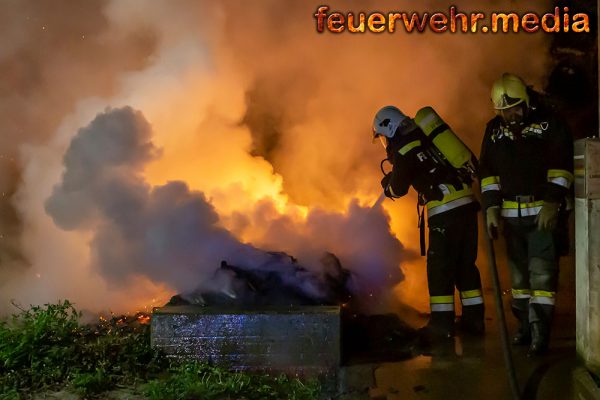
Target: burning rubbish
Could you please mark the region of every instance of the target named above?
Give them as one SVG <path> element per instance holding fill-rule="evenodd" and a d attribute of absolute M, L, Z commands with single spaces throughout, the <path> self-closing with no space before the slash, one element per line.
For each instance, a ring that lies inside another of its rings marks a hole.
<path fill-rule="evenodd" d="M 349 288 L 351 284 L 351 272 L 342 267 L 338 258 L 330 253 L 326 253 L 321 260 L 324 266 L 322 274 L 314 273 L 299 265 L 297 259 L 284 253 L 270 252 L 268 262 L 271 266 L 262 265 L 255 269 L 249 269 L 243 265 L 237 266 L 229 264 L 225 261 L 221 261 L 220 268 L 216 270 L 212 278 L 202 284 L 200 288 L 188 293 L 179 294 L 173 297 L 168 305 L 194 304 L 205 306 L 235 306 L 242 307 L 271 306 L 339 305 L 346 304 L 353 299 Z"/>

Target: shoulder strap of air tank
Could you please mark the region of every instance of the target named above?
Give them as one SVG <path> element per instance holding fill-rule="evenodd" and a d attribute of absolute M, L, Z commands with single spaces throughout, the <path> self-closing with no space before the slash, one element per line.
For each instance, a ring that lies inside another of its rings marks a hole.
<path fill-rule="evenodd" d="M 419 199 L 417 202 L 418 228 L 419 228 L 420 252 L 421 256 L 425 256 L 426 255 L 425 248 L 425 232 L 424 213 L 424 209 L 425 207 L 421 205 Z"/>

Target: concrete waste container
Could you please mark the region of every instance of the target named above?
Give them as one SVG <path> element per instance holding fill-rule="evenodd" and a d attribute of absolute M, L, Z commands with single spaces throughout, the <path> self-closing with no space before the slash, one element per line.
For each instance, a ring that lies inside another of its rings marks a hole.
<path fill-rule="evenodd" d="M 163 350 L 169 357 L 191 359 L 236 370 L 261 371 L 308 377 L 336 378 L 340 362 L 340 308 L 327 306 L 279 307 L 263 307 L 259 309 L 246 310 L 218 307 L 184 306 L 168 306 L 154 309 L 151 326 L 151 344 Z"/>

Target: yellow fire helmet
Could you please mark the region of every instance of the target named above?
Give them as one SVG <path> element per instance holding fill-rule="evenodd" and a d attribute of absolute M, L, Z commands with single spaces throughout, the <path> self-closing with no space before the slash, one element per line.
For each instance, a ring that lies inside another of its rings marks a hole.
<path fill-rule="evenodd" d="M 524 102 L 529 106 L 529 96 L 527 92 L 527 87 L 521 78 L 516 75 L 509 73 L 504 73 L 501 78 L 500 78 L 494 82 L 491 93 L 491 99 L 496 110 L 503 110 L 515 106 Z"/>

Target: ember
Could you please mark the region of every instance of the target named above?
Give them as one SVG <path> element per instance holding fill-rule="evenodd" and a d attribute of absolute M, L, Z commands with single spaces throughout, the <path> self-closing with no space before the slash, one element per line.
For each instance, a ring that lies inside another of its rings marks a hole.
<path fill-rule="evenodd" d="M 139 322 L 144 325 L 146 325 L 150 324 L 151 320 L 151 315 L 144 313 L 139 313 L 136 318 L 137 318 L 138 322 Z"/>
<path fill-rule="evenodd" d="M 98 323 L 93 326 L 93 330 L 96 335 L 106 332 L 109 333 L 116 330 L 125 331 L 137 331 L 143 328 L 143 326 L 150 325 L 152 316 L 150 312 L 138 311 L 132 315 L 116 315 L 111 313 L 110 319 L 102 315 L 98 316 Z"/>

